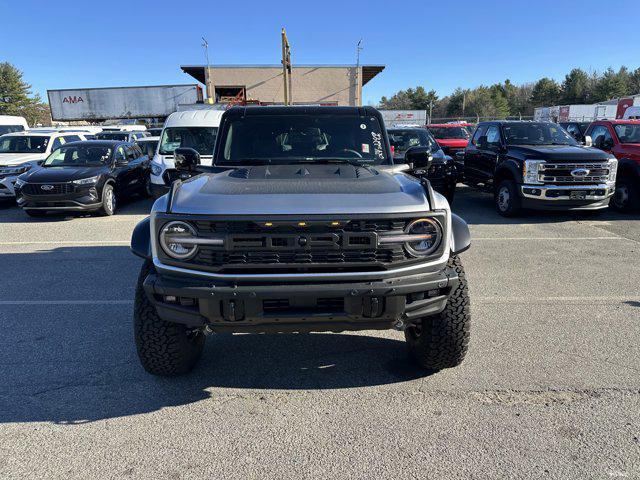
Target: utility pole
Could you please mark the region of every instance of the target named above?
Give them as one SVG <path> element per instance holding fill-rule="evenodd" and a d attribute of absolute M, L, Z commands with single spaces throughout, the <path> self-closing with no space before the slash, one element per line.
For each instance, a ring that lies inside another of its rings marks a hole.
<path fill-rule="evenodd" d="M 283 71 L 284 93 L 284 105 L 290 105 L 292 100 L 291 83 L 291 75 L 292 71 L 291 58 L 290 46 L 284 26 L 281 31 L 282 43 L 282 59 Z"/>
<path fill-rule="evenodd" d="M 463 118 L 465 114 L 466 100 L 466 91 L 463 91 L 463 95 L 462 112 L 462 113 Z"/>
<path fill-rule="evenodd" d="M 355 106 L 361 106 L 360 91 L 360 53 L 363 48 L 362 43 L 363 39 L 362 38 L 357 42 L 356 49 L 356 63 L 355 86 Z"/>
<path fill-rule="evenodd" d="M 433 100 L 431 100 L 429 106 L 429 123 L 431 123 L 432 114 L 433 104 Z"/>
<path fill-rule="evenodd" d="M 211 76 L 211 71 L 209 58 L 208 51 L 208 44 L 207 40 L 202 36 L 202 47 L 204 48 L 206 64 L 205 77 L 205 84 L 206 88 L 207 100 L 210 103 L 215 103 L 215 92 L 212 81 Z"/>

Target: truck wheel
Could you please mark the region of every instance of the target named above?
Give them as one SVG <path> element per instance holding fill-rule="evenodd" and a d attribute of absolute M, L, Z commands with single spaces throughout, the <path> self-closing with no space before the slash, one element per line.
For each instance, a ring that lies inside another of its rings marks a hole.
<path fill-rule="evenodd" d="M 457 366 L 462 362 L 467 351 L 470 334 L 471 315 L 467 281 L 463 266 L 458 256 L 449 258 L 448 267 L 454 268 L 459 278 L 459 283 L 455 290 L 451 292 L 444 310 L 438 315 L 423 318 L 420 325 L 415 327 L 410 327 L 405 330 L 405 337 L 410 354 L 421 367 L 431 371 L 436 371 Z"/>
<path fill-rule="evenodd" d="M 31 217 L 42 217 L 46 215 L 46 211 L 42 210 L 38 210 L 26 209 L 24 210 L 27 215 Z"/>
<path fill-rule="evenodd" d="M 517 215 L 521 211 L 520 199 L 516 183 L 512 180 L 508 179 L 500 182 L 495 191 L 494 200 L 497 212 L 504 217 L 512 217 Z"/>
<path fill-rule="evenodd" d="M 108 184 L 104 186 L 102 194 L 102 205 L 99 210 L 100 213 L 105 216 L 112 216 L 115 212 L 117 202 L 115 190 L 111 184 Z"/>
<path fill-rule="evenodd" d="M 625 178 L 621 178 L 617 181 L 614 195 L 612 198 L 611 203 L 612 207 L 620 212 L 629 213 L 633 211 L 640 206 L 640 192 L 638 191 L 638 187 L 631 179 Z"/>
<path fill-rule="evenodd" d="M 160 319 L 154 307 L 148 299 L 143 287 L 143 283 L 148 274 L 154 271 L 151 262 L 147 261 L 143 264 L 136 287 L 134 310 L 134 333 L 138 356 L 143 367 L 148 373 L 161 376 L 174 376 L 184 374 L 191 371 L 201 356 L 205 341 L 205 334 L 199 329 L 190 329 L 183 325 L 165 321 Z"/>

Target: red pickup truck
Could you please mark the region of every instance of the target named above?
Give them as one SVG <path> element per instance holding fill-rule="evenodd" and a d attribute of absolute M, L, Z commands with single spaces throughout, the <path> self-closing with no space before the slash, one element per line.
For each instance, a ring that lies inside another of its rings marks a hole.
<path fill-rule="evenodd" d="M 585 137 L 590 137 L 593 147 L 603 150 L 614 155 L 618 160 L 618 165 L 615 194 L 612 200 L 611 205 L 618 210 L 625 212 L 630 212 L 640 208 L 640 120 L 600 120 L 592 123 L 585 133 Z"/>
<path fill-rule="evenodd" d="M 475 126 L 467 123 L 453 123 L 449 124 L 430 124 L 426 126 L 445 154 L 450 156 L 455 159 L 455 154 L 460 151 L 464 151 L 468 143 Z"/>

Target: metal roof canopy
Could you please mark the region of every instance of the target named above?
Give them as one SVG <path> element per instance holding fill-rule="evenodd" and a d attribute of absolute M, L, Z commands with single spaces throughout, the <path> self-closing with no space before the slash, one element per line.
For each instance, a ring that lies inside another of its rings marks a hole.
<path fill-rule="evenodd" d="M 205 72 L 206 66 L 202 65 L 182 65 L 180 67 L 183 72 L 193 77 L 201 83 L 205 84 Z M 385 65 L 361 65 L 362 73 L 362 84 L 363 86 L 384 70 Z M 214 71 L 219 68 L 257 69 L 260 68 L 276 68 L 281 69 L 283 65 L 277 64 L 269 65 L 268 63 L 261 65 L 216 65 L 210 67 Z M 322 65 L 314 64 L 316 65 L 293 65 L 293 70 L 300 68 L 355 68 L 357 65 L 330 65 L 326 64 Z"/>

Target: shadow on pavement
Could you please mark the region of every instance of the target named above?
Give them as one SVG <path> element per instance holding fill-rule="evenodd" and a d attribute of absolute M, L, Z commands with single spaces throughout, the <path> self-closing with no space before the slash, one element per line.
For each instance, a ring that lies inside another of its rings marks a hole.
<path fill-rule="evenodd" d="M 606 221 L 621 220 L 640 220 L 640 214 L 624 214 L 608 209 L 593 212 L 577 211 L 572 212 L 525 210 L 519 216 L 512 218 L 506 218 L 499 215 L 494 208 L 493 195 L 459 184 L 457 188 L 454 202 L 452 208 L 453 212 L 459 215 L 469 224 L 487 224 L 506 225 L 529 224 L 557 223 L 581 220 Z"/>
<path fill-rule="evenodd" d="M 16 274 L 23 270 L 36 280 L 27 293 L 15 281 L 27 286 L 27 280 L 14 275 L 0 280 L 0 289 L 4 292 L 0 312 L 0 423 L 25 422 L 49 422 L 71 424 L 146 413 L 216 397 L 219 388 L 231 389 L 306 390 L 340 389 L 391 384 L 423 377 L 427 374 L 408 359 L 401 333 L 384 334 L 390 338 L 371 336 L 371 331 L 352 334 L 287 334 L 215 335 L 208 337 L 203 358 L 190 375 L 174 378 L 158 378 L 147 374 L 139 364 L 135 350 L 132 323 L 134 280 L 140 261 L 123 247 L 66 247 L 32 253 L 0 254 L 0 262 Z"/>
<path fill-rule="evenodd" d="M 67 221 L 89 217 L 100 217 L 100 214 L 96 212 L 62 212 L 50 211 L 41 217 L 30 217 L 19 207 L 13 202 L 4 202 L 0 204 L 0 223 L 47 223 Z M 123 199 L 119 204 L 116 211 L 115 216 L 128 215 L 148 215 L 155 200 L 150 198 L 141 198 L 136 196 L 129 199 Z"/>

